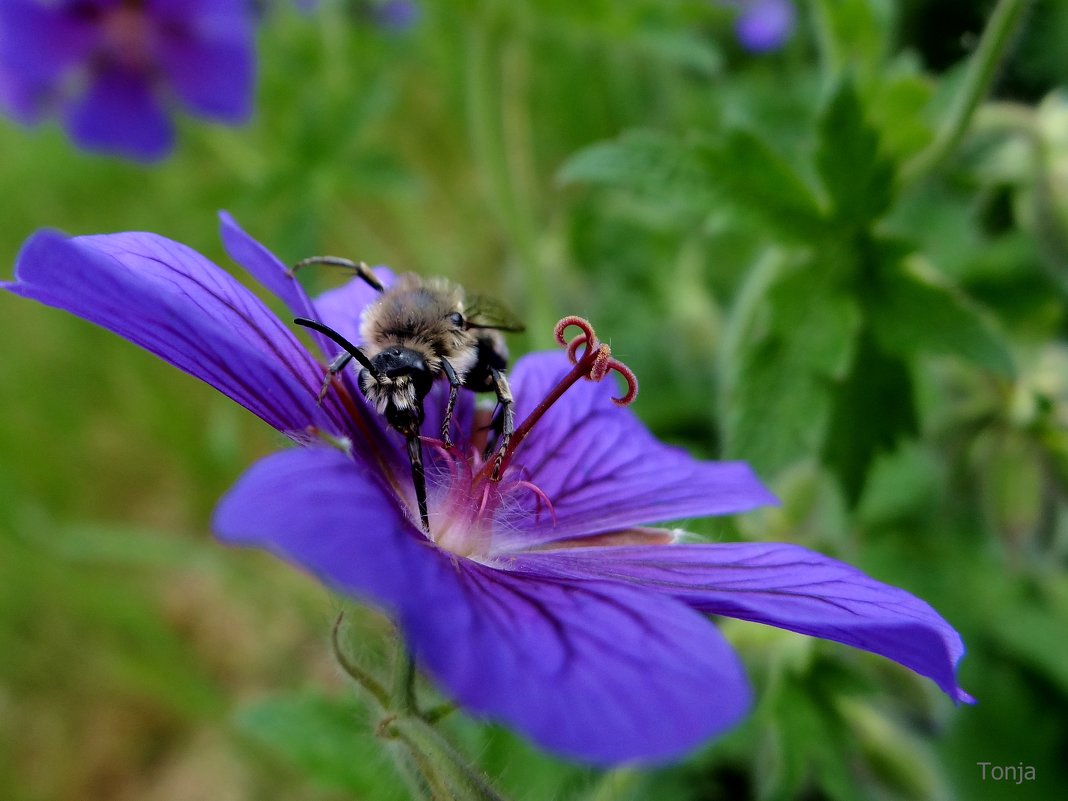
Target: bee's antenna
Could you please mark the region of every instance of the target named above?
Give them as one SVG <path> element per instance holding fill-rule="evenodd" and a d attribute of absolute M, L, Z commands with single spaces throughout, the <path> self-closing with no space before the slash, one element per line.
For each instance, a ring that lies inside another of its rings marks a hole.
<path fill-rule="evenodd" d="M 384 285 L 365 262 L 356 262 L 343 258 L 331 256 L 316 256 L 300 260 L 289 269 L 290 275 L 294 275 L 296 271 L 310 265 L 322 265 L 335 266 L 353 270 L 355 275 L 379 292 L 385 291 Z"/>
<path fill-rule="evenodd" d="M 293 323 L 319 332 L 326 336 L 342 348 L 373 375 L 377 377 L 379 373 L 368 357 L 356 346 L 351 343 L 339 333 L 331 328 L 319 322 L 304 318 L 295 318 Z"/>

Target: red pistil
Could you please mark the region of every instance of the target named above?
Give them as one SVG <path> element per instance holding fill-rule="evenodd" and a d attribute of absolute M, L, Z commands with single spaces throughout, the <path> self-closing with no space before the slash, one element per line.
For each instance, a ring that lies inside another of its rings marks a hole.
<path fill-rule="evenodd" d="M 133 69 L 146 69 L 151 63 L 151 41 L 152 33 L 150 21 L 141 0 L 125 0 L 119 6 L 105 13 L 102 22 L 105 49 L 114 60 L 123 66 Z"/>
<path fill-rule="evenodd" d="M 628 388 L 627 392 L 623 397 L 611 399 L 618 405 L 627 406 L 635 400 L 638 390 L 638 383 L 635 374 L 623 363 L 612 357 L 610 347 L 598 341 L 595 332 L 589 322 L 583 318 L 573 315 L 564 318 L 558 322 L 554 333 L 559 344 L 566 347 L 568 357 L 572 364 L 577 365 L 581 362 L 577 356 L 579 348 L 585 345 L 581 363 L 593 356 L 593 364 L 586 379 L 600 382 L 611 369 L 617 371 L 626 381 Z M 568 343 L 564 334 L 567 328 L 572 326 L 580 328 L 583 332 Z"/>
<path fill-rule="evenodd" d="M 610 346 L 599 341 L 591 324 L 583 318 L 576 316 L 569 316 L 560 320 L 555 329 L 555 335 L 558 342 L 566 348 L 568 357 L 574 367 L 539 403 L 526 419 L 517 427 L 510 440 L 507 448 L 499 459 L 488 460 L 475 477 L 474 484 L 487 478 L 499 481 L 519 445 L 548 409 L 572 386 L 580 379 L 600 381 L 611 371 L 615 371 L 623 377 L 627 385 L 627 390 L 622 397 L 611 398 L 616 405 L 625 406 L 633 402 L 638 392 L 638 382 L 634 373 L 623 363 L 612 357 Z M 565 330 L 572 326 L 578 327 L 583 332 L 568 343 L 564 335 Z M 580 358 L 578 350 L 585 346 Z"/>

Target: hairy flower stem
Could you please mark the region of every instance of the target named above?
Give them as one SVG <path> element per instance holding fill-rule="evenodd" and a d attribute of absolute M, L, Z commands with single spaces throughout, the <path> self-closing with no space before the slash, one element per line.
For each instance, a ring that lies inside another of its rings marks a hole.
<path fill-rule="evenodd" d="M 968 65 L 961 85 L 954 98 L 946 120 L 932 143 L 903 168 L 903 183 L 909 184 L 931 172 L 956 150 L 969 128 L 975 112 L 989 91 L 997 71 L 1018 29 L 1030 0 L 999 0 L 985 28 L 976 51 Z"/>
<path fill-rule="evenodd" d="M 398 641 L 395 668 L 394 684 L 390 704 L 392 710 L 399 713 L 419 715 L 415 689 L 416 671 L 414 659 L 404 646 L 402 639 L 398 635 Z"/>
<path fill-rule="evenodd" d="M 342 669 L 360 685 L 377 705 L 376 712 L 382 716 L 376 731 L 380 737 L 393 743 L 389 751 L 399 771 L 415 796 L 426 801 L 508 801 L 505 797 L 496 792 L 476 769 L 434 729 L 433 724 L 454 709 L 453 704 L 442 704 L 424 715 L 419 711 L 415 694 L 416 670 L 414 660 L 399 637 L 392 692 L 387 691 L 384 684 L 355 663 L 342 649 L 339 638 L 343 613 L 336 619 L 332 632 L 332 644 L 335 656 Z"/>
<path fill-rule="evenodd" d="M 624 799 L 637 798 L 635 794 L 643 780 L 642 774 L 637 770 L 630 768 L 623 768 L 607 772 L 593 788 L 590 794 L 586 797 L 585 801 L 620 801 Z"/>
<path fill-rule="evenodd" d="M 462 756 L 431 725 L 421 718 L 412 716 L 399 716 L 389 722 L 384 731 L 384 736 L 395 738 L 407 753 L 425 785 L 427 797 L 435 801 L 506 801 L 506 797 L 493 789 L 482 775 L 470 766 Z"/>
<path fill-rule="evenodd" d="M 332 629 L 332 647 L 335 658 L 342 669 L 376 701 L 380 709 L 386 709 L 389 704 L 389 695 L 383 685 L 373 676 L 358 665 L 344 652 L 339 641 L 340 629 L 344 616 L 344 611 L 337 616 Z"/>

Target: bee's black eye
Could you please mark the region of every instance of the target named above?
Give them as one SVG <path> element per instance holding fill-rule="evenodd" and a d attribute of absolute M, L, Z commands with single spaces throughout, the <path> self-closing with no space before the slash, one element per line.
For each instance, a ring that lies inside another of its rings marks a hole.
<path fill-rule="evenodd" d="M 446 319 L 453 325 L 458 328 L 462 328 L 464 326 L 465 322 L 463 315 L 458 312 L 453 312 L 448 315 Z"/>

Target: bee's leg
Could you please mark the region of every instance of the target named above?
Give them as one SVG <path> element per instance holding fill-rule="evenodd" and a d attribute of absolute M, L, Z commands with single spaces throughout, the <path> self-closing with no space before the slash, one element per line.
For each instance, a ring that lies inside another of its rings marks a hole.
<path fill-rule="evenodd" d="M 422 448 L 421 441 L 417 435 L 407 437 L 407 447 L 413 481 L 421 520 L 424 531 L 429 534 L 429 524 L 425 476 L 422 455 Z"/>
<path fill-rule="evenodd" d="M 498 369 L 491 367 L 490 371 L 494 387 L 501 410 L 501 433 L 496 455 L 493 471 L 491 475 L 492 480 L 499 480 L 504 457 L 508 448 L 511 437 L 515 430 L 515 420 L 514 403 L 509 383 L 503 373 Z"/>
<path fill-rule="evenodd" d="M 290 270 L 291 274 L 304 267 L 317 264 L 342 267 L 351 270 L 373 288 L 380 292 L 384 291 L 384 286 L 365 262 L 356 262 L 343 258 L 331 256 L 315 256 L 298 261 Z"/>
<path fill-rule="evenodd" d="M 331 362 L 324 377 L 322 385 L 318 395 L 318 402 L 321 404 L 325 396 L 334 377 L 344 369 L 353 358 L 352 354 L 346 353 L 341 353 Z"/>
<path fill-rule="evenodd" d="M 449 361 L 445 358 L 441 359 L 442 369 L 448 380 L 450 385 L 450 393 L 442 425 L 441 438 L 446 448 L 451 448 L 453 444 L 451 439 L 450 432 L 451 421 L 459 389 L 463 385 Z"/>

